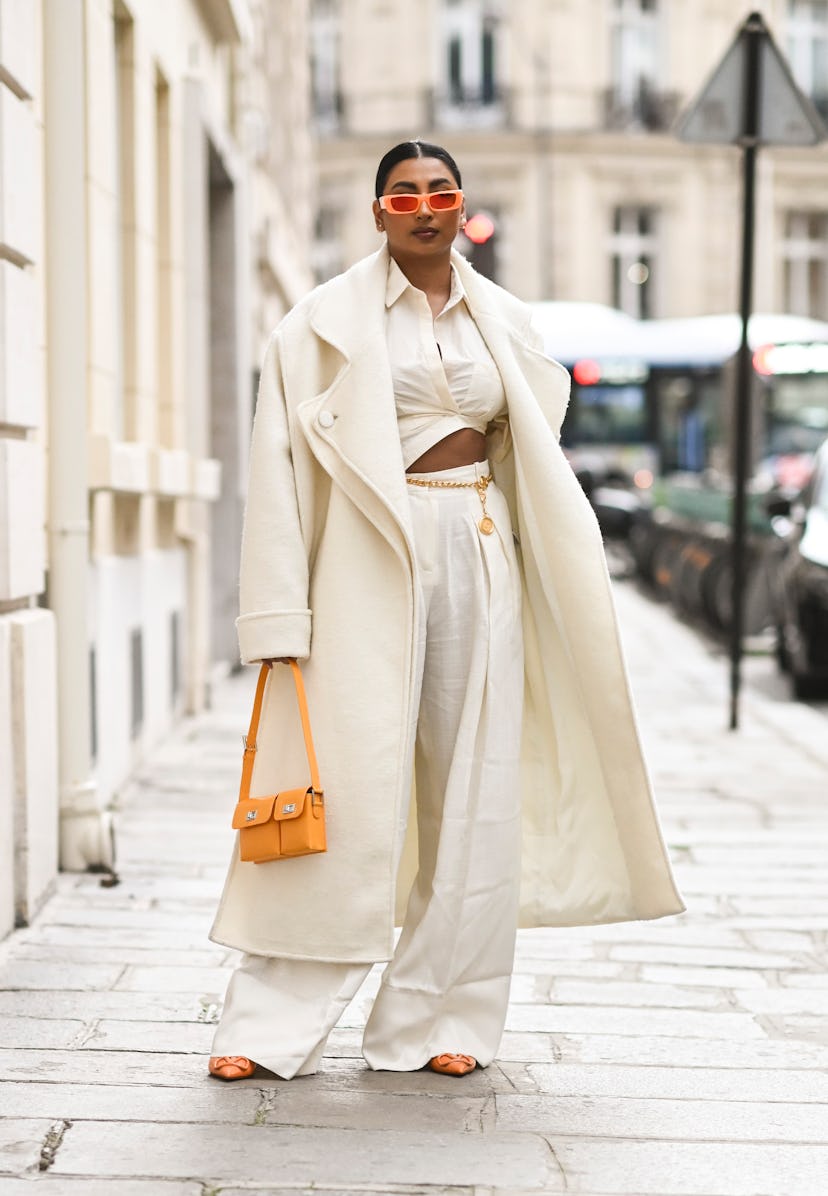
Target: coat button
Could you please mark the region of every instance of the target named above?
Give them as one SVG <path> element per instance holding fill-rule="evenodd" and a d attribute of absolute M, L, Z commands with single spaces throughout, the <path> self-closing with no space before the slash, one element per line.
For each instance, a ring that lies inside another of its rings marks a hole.
<path fill-rule="evenodd" d="M 323 410 L 318 417 L 318 422 L 320 426 L 326 429 L 330 429 L 335 424 L 335 418 L 334 414 L 327 410 Z"/>

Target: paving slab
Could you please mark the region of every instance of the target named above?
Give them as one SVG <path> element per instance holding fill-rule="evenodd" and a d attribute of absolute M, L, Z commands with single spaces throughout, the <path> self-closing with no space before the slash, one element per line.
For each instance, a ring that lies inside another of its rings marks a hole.
<path fill-rule="evenodd" d="M 828 989 L 824 988 L 782 988 L 760 991 L 755 990 L 734 991 L 734 1000 L 740 1007 L 755 1013 L 812 1014 L 823 1016 L 828 1015 Z"/>
<path fill-rule="evenodd" d="M 583 1096 L 648 1097 L 668 1100 L 780 1102 L 793 1104 L 811 1102 L 828 1106 L 828 1072 L 821 1068 L 809 1070 L 786 1068 L 770 1069 L 750 1068 L 682 1067 L 589 1065 L 564 1063 L 515 1065 L 502 1062 L 498 1065 L 521 1092 L 573 1097 Z"/>
<path fill-rule="evenodd" d="M 120 1180 L 115 1190 L 111 1180 L 83 1178 L 56 1177 L 45 1174 L 38 1174 L 26 1179 L 0 1176 L 2 1196 L 205 1196 L 204 1186 L 199 1182 L 162 1181 L 156 1180 Z M 220 1196 L 227 1196 L 227 1189 L 223 1189 Z M 246 1196 L 250 1195 L 250 1189 L 246 1189 Z"/>
<path fill-rule="evenodd" d="M 717 967 L 714 969 L 698 966 L 675 964 L 659 964 L 653 965 L 641 964 L 638 971 L 638 979 L 648 985 L 658 985 L 667 984 L 678 987 L 684 991 L 697 988 L 709 988 L 724 989 L 767 988 L 769 984 L 776 982 L 777 972 L 771 968 L 772 975 L 768 978 L 763 971 L 734 968 Z"/>
<path fill-rule="evenodd" d="M 147 1052 L 167 1054 L 180 1054 L 197 1053 L 203 1056 L 209 1052 L 215 1027 L 210 1023 L 123 1020 L 102 1018 L 94 1021 L 78 1046 L 84 1050 L 106 1051 Z"/>
<path fill-rule="evenodd" d="M 49 1082 L 34 1080 L 20 1084 L 0 1083 L 0 1118 L 10 1117 L 64 1119 L 74 1122 L 85 1120 L 113 1123 L 135 1121 L 253 1124 L 263 1102 L 261 1088 L 247 1087 L 241 1090 L 217 1083 L 204 1083 L 195 1088 L 165 1087 L 130 1081 L 130 1074 L 126 1071 L 121 1085 L 108 1085 L 91 1082 L 86 1084 L 61 1081 L 57 1076 Z M 109 1134 L 117 1131 L 117 1126 L 110 1126 Z M 0 1182 L 0 1192 L 6 1195 Z"/>
<path fill-rule="evenodd" d="M 617 944 L 610 948 L 610 959 L 639 962 L 648 964 L 669 963 L 682 965 L 689 964 L 701 965 L 711 970 L 714 976 L 716 967 L 732 968 L 779 969 L 787 971 L 812 966 L 810 962 L 799 955 L 754 951 L 746 946 L 743 950 L 710 948 L 693 946 L 655 946 L 647 944 Z"/>
<path fill-rule="evenodd" d="M 822 989 L 828 987 L 828 969 L 824 972 L 817 972 L 786 975 L 780 977 L 780 982 L 783 987 L 795 989 L 808 988 L 817 988 Z"/>
<path fill-rule="evenodd" d="M 0 988 L 8 991 L 40 989 L 63 991 L 86 991 L 112 988 L 125 969 L 123 964 L 78 964 L 54 963 L 16 958 L 0 968 Z"/>
<path fill-rule="evenodd" d="M 631 1192 L 639 1196 L 824 1196 L 828 1189 L 828 1147 L 805 1145 L 750 1144 L 723 1142 L 690 1143 L 681 1141 L 643 1142 L 617 1140 L 565 1139 L 555 1136 L 551 1142 L 573 1192 L 589 1191 L 595 1196 L 626 1196 Z"/>
<path fill-rule="evenodd" d="M 602 1008 L 599 1018 L 595 1007 L 587 1005 L 512 1005 L 507 1016 L 507 1027 L 512 1030 L 537 1030 L 550 1033 L 575 1031 L 588 1032 L 595 1029 L 599 1019 L 602 1032 L 613 1032 L 625 1037 L 682 1036 L 705 1038 L 746 1038 L 761 1037 L 764 1031 L 752 1015 L 732 1012 L 700 1012 L 693 1009 L 682 1010 L 642 1009 L 623 1007 Z"/>
<path fill-rule="evenodd" d="M 130 1020 L 148 1020 L 192 1022 L 214 1020 L 216 1007 L 211 997 L 189 993 L 138 993 L 115 991 L 96 992 L 19 990 L 0 992 L 0 1017 L 31 1016 L 48 1020 L 107 1018 Z"/>
<path fill-rule="evenodd" d="M 360 1184 L 358 1188 L 344 1188 L 340 1185 L 314 1185 L 311 1189 L 303 1186 L 275 1187 L 269 1184 L 265 1187 L 243 1188 L 221 1186 L 220 1196 L 250 1196 L 251 1191 L 255 1191 L 256 1196 L 318 1196 L 322 1193 L 326 1196 L 364 1196 L 364 1194 L 377 1194 L 377 1196 L 491 1196 L 493 1191 L 492 1187 L 468 1186 L 402 1185 L 385 1183 L 364 1185 Z M 522 1192 L 510 1190 L 508 1196 L 537 1196 L 537 1188 L 530 1193 L 526 1189 Z"/>
<path fill-rule="evenodd" d="M 160 992 L 164 993 L 172 991 L 201 993 L 208 992 L 223 996 L 228 976 L 227 970 L 219 967 L 199 967 L 179 966 L 173 967 L 153 965 L 141 966 L 131 965 L 123 968 L 113 987 L 120 991 L 137 992 Z"/>
<path fill-rule="evenodd" d="M 187 960 L 187 967 L 196 967 L 202 969 L 221 968 L 227 955 L 226 949 L 171 949 L 140 947 L 128 945 L 106 947 L 83 944 L 32 943 L 24 944 L 16 954 L 16 959 L 41 963 L 108 963 L 121 966 L 121 974 L 117 983 L 119 988 L 125 988 L 129 983 L 129 974 L 123 970 L 126 965 L 131 965 L 137 969 L 156 968 L 179 968 L 183 957 Z"/>
<path fill-rule="evenodd" d="M 708 976 L 709 982 L 706 990 L 698 986 L 688 987 L 651 982 L 627 982 L 610 979 L 599 982 L 587 980 L 556 979 L 551 983 L 546 999 L 560 1005 L 619 1006 L 629 1008 L 646 1008 L 651 1007 L 705 1009 L 726 1008 L 728 1003 L 721 980 L 715 973 Z"/>
<path fill-rule="evenodd" d="M 192 952 L 207 952 L 215 957 L 225 959 L 228 955 L 228 949 L 206 941 L 204 924 L 198 920 L 190 930 L 177 926 L 170 926 L 168 918 L 154 928 L 129 927 L 129 935 L 125 937 L 123 925 L 99 925 L 67 924 L 62 920 L 45 918 L 37 924 L 37 933 L 23 940 L 21 947 L 16 946 L 15 953 L 34 949 L 45 950 L 61 948 L 68 951 L 102 949 L 102 954 L 105 950 L 168 952 L 177 952 L 179 965 L 184 959 L 189 964 Z"/>
<path fill-rule="evenodd" d="M 199 1178 L 216 1186 L 244 1175 L 249 1184 L 272 1183 L 277 1169 L 280 1184 L 347 1184 L 375 1183 L 379 1175 L 388 1183 L 406 1184 L 414 1180 L 423 1185 L 477 1184 L 503 1188 L 516 1184 L 550 1193 L 565 1191 L 564 1177 L 543 1137 L 519 1132 L 481 1134 L 404 1132 L 366 1128 L 359 1131 L 269 1126 L 217 1126 L 140 1124 L 122 1125 L 116 1135 L 108 1134 L 105 1157 L 100 1150 L 106 1123 L 79 1122 L 66 1135 L 52 1170 L 54 1175 L 108 1175 L 119 1178 Z"/>
<path fill-rule="evenodd" d="M 802 1042 L 793 1038 L 786 1040 L 781 1036 L 739 1040 L 718 1038 L 636 1037 L 588 1032 L 580 1034 L 550 1034 L 546 1048 L 555 1061 L 593 1063 L 640 1064 L 681 1068 L 724 1067 L 739 1069 L 766 1068 L 819 1068 L 828 1066 L 828 1046 L 823 1042 Z M 531 1052 L 532 1040 L 541 1037 L 537 1035 L 508 1036 L 509 1044 L 518 1039 L 518 1048 L 508 1045 L 498 1053 L 501 1059 L 526 1060 Z M 536 1059 L 540 1061 L 540 1052 L 537 1048 Z"/>
<path fill-rule="evenodd" d="M 828 1144 L 828 1123 L 824 1105 L 741 1101 L 645 1099 L 631 1098 L 539 1096 L 515 1094 L 495 1097 L 496 1113 L 494 1124 L 499 1131 L 521 1130 L 527 1132 L 598 1138 L 673 1141 L 779 1142 Z"/>
<path fill-rule="evenodd" d="M 0 1081 L 46 1081 L 56 1083 L 95 1083 L 101 1085 L 120 1085 L 127 1075 L 133 1084 L 178 1087 L 202 1086 L 207 1082 L 205 1060 L 194 1055 L 87 1050 L 18 1050 L 0 1050 Z"/>
<path fill-rule="evenodd" d="M 150 903 L 125 902 L 118 905 L 116 896 L 111 896 L 100 905 L 94 902 L 98 890 L 82 890 L 71 895 L 60 885 L 68 879 L 66 874 L 58 877 L 58 894 L 41 914 L 37 925 L 69 927 L 98 928 L 142 933 L 157 930 L 171 934 L 180 933 L 182 944 L 191 941 L 206 941 L 211 922 L 210 911 L 179 911 L 175 919 L 171 918 L 169 909 L 155 907 Z M 108 890 L 111 895 L 118 890 Z"/>
<path fill-rule="evenodd" d="M 69 1048 L 78 1042 L 86 1028 L 86 1023 L 79 1019 L 70 1020 L 46 1019 L 24 1015 L 13 1017 L 0 1017 L 0 1043 L 4 1049 L 15 1048 L 30 1048 L 53 1049 Z"/>
<path fill-rule="evenodd" d="M 316 1083 L 309 1083 L 297 1089 L 279 1083 L 272 1090 L 273 1100 L 262 1116 L 263 1124 L 347 1129 L 357 1126 L 378 1130 L 430 1133 L 481 1133 L 494 1128 L 495 1112 L 494 1095 L 488 1092 L 482 1095 L 460 1094 L 444 1089 L 440 1095 L 434 1092 L 408 1093 L 397 1091 L 365 1092 L 349 1084 L 333 1092 Z"/>
<path fill-rule="evenodd" d="M 538 978 L 553 979 L 562 976 L 576 978 L 601 979 L 623 979 L 628 977 L 631 970 L 626 964 L 597 959 L 586 960 L 564 959 L 553 959 L 545 960 L 533 958 L 519 960 L 517 964 L 520 970 L 513 978 L 513 983 L 517 985 L 523 983 L 525 979 L 537 983 Z M 512 1000 L 516 999 L 515 993 L 520 991 L 516 988 L 512 995 Z"/>

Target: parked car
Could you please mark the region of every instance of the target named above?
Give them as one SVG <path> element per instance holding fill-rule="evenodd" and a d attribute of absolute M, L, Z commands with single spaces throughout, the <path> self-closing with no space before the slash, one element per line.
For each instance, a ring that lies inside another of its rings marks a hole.
<path fill-rule="evenodd" d="M 647 501 L 631 477 L 621 470 L 580 466 L 575 469 L 576 476 L 596 514 L 603 536 L 607 539 L 628 539 L 633 524 L 641 512 L 647 509 Z"/>
<path fill-rule="evenodd" d="M 790 675 L 795 696 L 803 698 L 816 696 L 823 690 L 828 691 L 828 440 L 817 451 L 814 471 L 807 487 L 795 501 L 782 497 L 769 500 L 768 507 L 773 529 L 780 540 L 780 557 L 778 566 L 772 570 L 774 594 L 773 604 L 777 633 L 777 654 L 780 667 Z"/>

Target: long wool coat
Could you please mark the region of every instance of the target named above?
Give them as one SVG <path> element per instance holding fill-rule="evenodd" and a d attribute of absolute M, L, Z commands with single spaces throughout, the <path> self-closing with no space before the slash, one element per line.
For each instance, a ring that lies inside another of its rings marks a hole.
<path fill-rule="evenodd" d="M 254 426 L 242 553 L 239 634 L 243 662 L 290 655 L 306 660 L 303 668 L 327 809 L 328 853 L 258 865 L 233 858 L 211 938 L 255 954 L 337 961 L 374 961 L 391 957 L 397 883 L 404 900 L 416 860 L 399 865 L 398 830 L 409 810 L 411 746 L 416 729 L 413 670 L 416 613 L 412 535 L 385 334 L 386 248 L 310 293 L 274 331 L 265 359 Z M 495 479 L 510 503 L 523 581 L 525 700 L 522 773 L 523 833 L 521 924 L 525 926 L 586 924 L 661 917 L 684 909 L 671 874 L 643 761 L 619 641 L 600 535 L 593 513 L 558 443 L 568 396 L 569 375 L 537 349 L 527 307 L 454 255 L 470 309 L 500 371 L 507 397 L 510 437 L 493 454 Z M 301 786 L 308 778 L 289 669 L 275 666 L 263 715 L 252 793 Z"/>

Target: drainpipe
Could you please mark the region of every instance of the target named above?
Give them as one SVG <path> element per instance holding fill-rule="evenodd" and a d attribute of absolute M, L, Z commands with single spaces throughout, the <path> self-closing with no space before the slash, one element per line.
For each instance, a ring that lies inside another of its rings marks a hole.
<path fill-rule="evenodd" d="M 101 809 L 92 769 L 90 735 L 90 678 L 88 637 L 89 533 L 87 473 L 87 309 L 85 47 L 84 0 L 46 0 L 43 8 L 44 38 L 46 298 L 49 504 L 48 509 L 49 570 L 48 597 L 57 625 L 60 834 L 60 867 L 70 871 L 98 870 L 113 873 L 114 843 L 111 815 Z"/>

